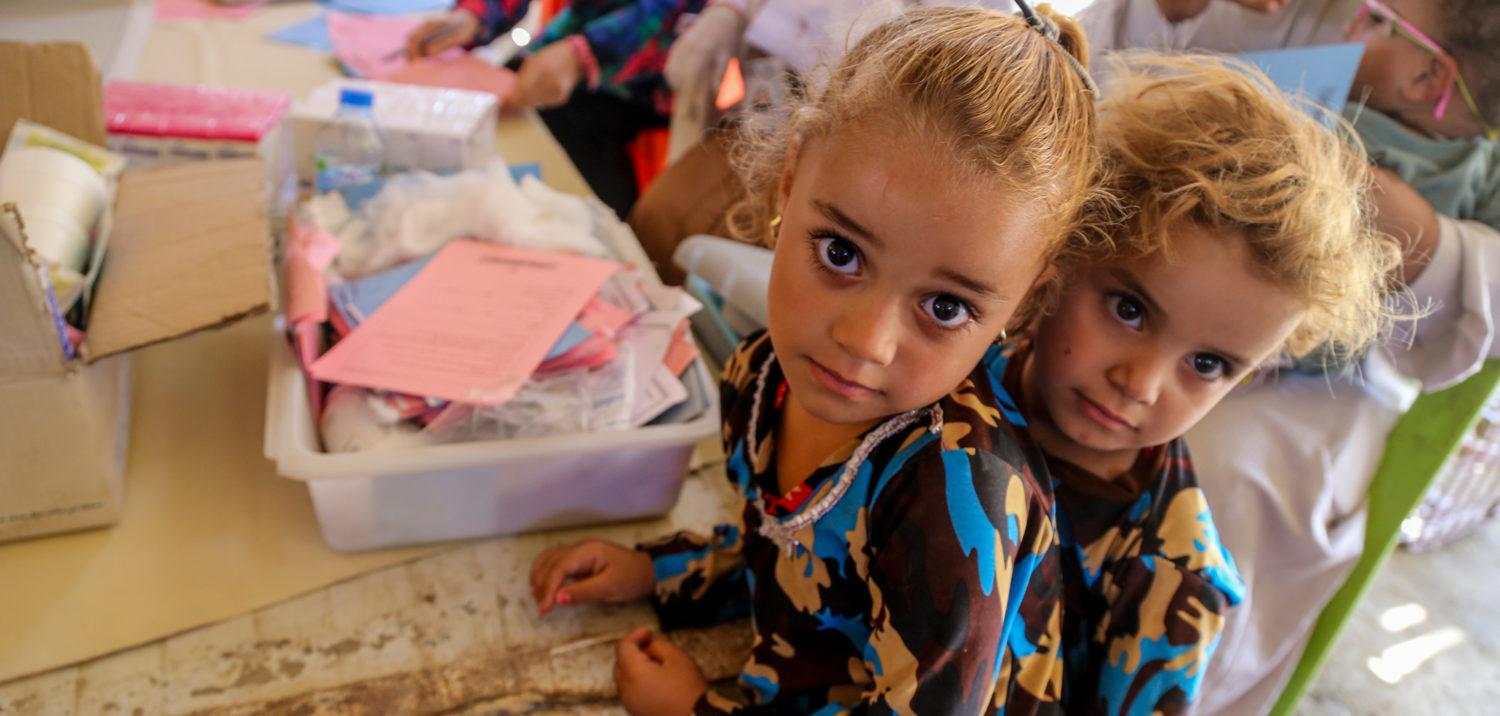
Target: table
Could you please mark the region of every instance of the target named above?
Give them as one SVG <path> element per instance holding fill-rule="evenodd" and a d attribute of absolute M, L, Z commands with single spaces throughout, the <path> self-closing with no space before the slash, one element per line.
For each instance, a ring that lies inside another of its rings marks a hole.
<path fill-rule="evenodd" d="M 471 542 L 364 575 L 238 617 L 79 664 L 0 685 L 0 713 L 81 713 L 159 714 L 291 712 L 302 713 L 624 713 L 612 699 L 613 640 L 581 642 L 656 621 L 646 604 L 578 607 L 538 619 L 526 585 L 529 563 L 540 550 L 590 534 L 630 543 L 686 526 L 701 529 L 728 514 L 732 497 L 722 476 L 722 453 L 713 439 L 698 446 L 681 500 L 665 519 Z M 223 467 L 262 479 L 280 479 L 259 455 L 262 425 L 269 319 L 261 317 L 224 329 L 145 349 L 133 358 L 132 379 L 138 405 L 133 420 L 130 471 L 169 470 L 140 447 L 167 434 L 178 440 L 215 444 L 237 459 Z M 153 25 L 135 79 L 150 81 L 201 83 L 305 93 L 336 75 L 335 67 L 307 51 L 265 41 L 263 34 L 316 13 L 311 3 L 277 3 L 242 22 L 188 21 Z M 514 163 L 538 162 L 549 185 L 584 196 L 588 188 L 534 114 L 502 119 L 496 135 L 500 153 Z M 673 636 L 715 681 L 736 675 L 749 647 L 750 631 L 743 621 Z M 201 420 L 204 401 L 218 419 Z M 216 366 L 195 376 L 191 366 Z"/>

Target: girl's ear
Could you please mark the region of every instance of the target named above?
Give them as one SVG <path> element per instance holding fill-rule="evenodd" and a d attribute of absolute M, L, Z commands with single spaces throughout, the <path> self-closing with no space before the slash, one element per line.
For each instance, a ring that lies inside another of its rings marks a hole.
<path fill-rule="evenodd" d="M 800 138 L 793 138 L 788 145 L 778 191 L 778 204 L 776 213 L 778 217 L 784 212 L 791 190 L 801 146 Z"/>
<path fill-rule="evenodd" d="M 1439 101 L 1445 91 L 1456 81 L 1454 64 L 1437 55 L 1426 53 L 1420 71 L 1407 76 L 1406 80 L 1402 83 L 1402 94 L 1404 99 L 1422 105 L 1430 105 Z"/>

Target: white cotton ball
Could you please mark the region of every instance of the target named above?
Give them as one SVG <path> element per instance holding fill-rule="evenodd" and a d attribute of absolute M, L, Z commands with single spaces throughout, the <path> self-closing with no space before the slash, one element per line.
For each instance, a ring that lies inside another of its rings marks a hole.
<path fill-rule="evenodd" d="M 401 449 L 431 445 L 434 441 L 414 424 L 399 419 L 399 415 L 371 391 L 349 385 L 336 385 L 329 392 L 320 424 L 322 438 L 326 452 L 348 452 Z"/>
<path fill-rule="evenodd" d="M 338 234 L 350 218 L 351 213 L 340 192 L 330 192 L 324 194 L 316 195 L 303 205 L 302 209 L 299 213 L 299 220 L 305 220 L 331 234 Z"/>

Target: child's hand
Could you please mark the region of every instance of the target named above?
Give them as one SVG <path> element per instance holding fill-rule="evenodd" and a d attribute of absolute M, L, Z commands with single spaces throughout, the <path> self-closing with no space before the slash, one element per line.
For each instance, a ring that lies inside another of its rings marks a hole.
<path fill-rule="evenodd" d="M 632 716 L 684 716 L 691 713 L 696 702 L 708 689 L 707 682 L 698 668 L 684 651 L 666 639 L 653 637 L 648 628 L 640 628 L 623 638 L 617 645 L 617 658 L 614 674 L 621 702 Z"/>
<path fill-rule="evenodd" d="M 644 598 L 651 594 L 655 583 L 654 569 L 649 555 L 617 544 L 600 540 L 585 540 L 573 544 L 549 549 L 541 553 L 533 563 L 530 577 L 532 596 L 537 600 L 540 614 L 546 614 L 554 605 L 573 605 L 599 601 L 618 603 Z"/>
<path fill-rule="evenodd" d="M 1210 0 L 1157 0 L 1157 5 L 1163 16 L 1168 22 L 1175 23 L 1181 22 L 1195 17 L 1207 9 Z"/>
<path fill-rule="evenodd" d="M 566 103 L 574 89 L 584 78 L 585 70 L 577 50 L 567 42 L 559 41 L 550 44 L 535 52 L 524 61 L 518 71 L 515 86 L 504 101 L 502 109 L 508 113 L 532 108 L 545 109 L 556 107 Z"/>
<path fill-rule="evenodd" d="M 411 33 L 407 39 L 407 59 L 416 59 L 440 54 L 455 47 L 461 47 L 473 42 L 480 31 L 480 21 L 472 12 L 462 9 L 456 9 L 445 17 L 428 21 Z"/>
<path fill-rule="evenodd" d="M 1265 14 L 1272 14 L 1278 12 L 1290 4 L 1291 0 L 1234 0 L 1234 2 L 1248 9 Z"/>
<path fill-rule="evenodd" d="M 1210 0 L 1157 0 L 1158 7 L 1165 19 L 1172 23 L 1182 22 L 1196 17 L 1204 12 L 1210 6 Z M 1270 14 L 1278 12 L 1288 4 L 1291 0 L 1231 0 L 1236 4 L 1259 13 Z"/>

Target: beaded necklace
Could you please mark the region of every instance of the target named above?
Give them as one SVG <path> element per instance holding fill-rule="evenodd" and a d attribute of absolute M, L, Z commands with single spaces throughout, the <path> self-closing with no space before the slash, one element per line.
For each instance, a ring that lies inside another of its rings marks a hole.
<path fill-rule="evenodd" d="M 783 520 L 775 518 L 766 511 L 762 499 L 755 500 L 754 504 L 760 515 L 759 533 L 773 542 L 790 558 L 801 545 L 795 534 L 820 519 L 844 496 L 871 451 L 887 438 L 902 431 L 926 413 L 933 419 L 928 433 L 939 434 L 943 424 L 941 407 L 935 404 L 923 408 L 912 409 L 890 418 L 868 434 L 845 462 L 835 485 L 824 496 L 801 512 Z M 747 448 L 752 461 L 759 456 L 756 434 L 758 430 L 761 404 L 770 367 L 777 359 L 773 352 L 764 361 L 757 376 L 747 439 Z"/>

